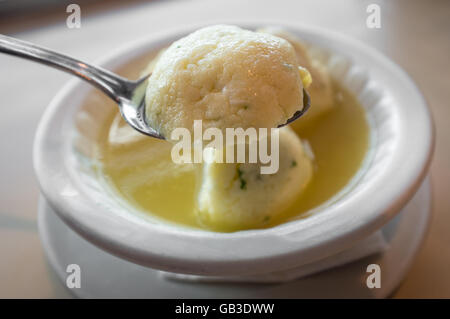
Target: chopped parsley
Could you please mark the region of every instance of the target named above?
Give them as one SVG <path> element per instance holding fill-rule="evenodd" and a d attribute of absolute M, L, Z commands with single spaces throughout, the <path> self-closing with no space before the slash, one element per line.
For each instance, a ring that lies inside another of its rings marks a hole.
<path fill-rule="evenodd" d="M 247 182 L 243 177 L 243 173 L 244 173 L 238 166 L 237 170 L 238 176 L 240 183 L 240 189 L 245 190 L 246 188 Z"/>
<path fill-rule="evenodd" d="M 297 163 L 294 159 L 291 163 L 291 167 L 296 167 L 297 165 Z"/>

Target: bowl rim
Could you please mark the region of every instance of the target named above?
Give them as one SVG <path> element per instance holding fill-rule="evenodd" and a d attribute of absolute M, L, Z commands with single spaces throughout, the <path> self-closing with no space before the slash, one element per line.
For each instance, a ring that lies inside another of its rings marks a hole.
<path fill-rule="evenodd" d="M 277 25 L 297 33 L 307 34 L 335 44 L 362 56 L 374 65 L 389 70 L 389 76 L 396 79 L 397 86 L 407 89 L 415 113 L 408 120 L 400 118 L 402 133 L 415 141 L 415 156 L 407 156 L 406 146 L 400 145 L 389 166 L 380 174 L 351 197 L 327 207 L 320 213 L 307 218 L 266 229 L 250 230 L 231 233 L 222 233 L 174 228 L 169 225 L 155 225 L 135 216 L 114 215 L 85 196 L 77 183 L 70 179 L 62 150 L 68 143 L 63 141 L 67 136 L 54 119 L 63 116 L 62 108 L 71 97 L 86 84 L 74 78 L 60 90 L 50 103 L 40 121 L 34 141 L 33 158 L 34 169 L 42 192 L 52 207 L 69 226 L 86 239 L 108 252 L 142 265 L 167 271 L 203 275 L 245 275 L 292 268 L 327 256 L 332 252 L 341 251 L 383 226 L 405 205 L 419 187 L 429 167 L 434 146 L 434 130 L 430 112 L 422 95 L 416 85 L 400 67 L 373 48 L 342 34 L 319 27 L 265 20 L 261 21 L 233 21 L 232 23 L 247 28 L 255 28 L 270 25 Z M 124 63 L 133 57 L 130 52 L 136 56 L 171 41 L 208 24 L 203 23 L 180 26 L 156 33 L 120 48 L 98 61 L 98 65 L 105 67 Z M 54 134 L 58 128 L 61 134 Z"/>

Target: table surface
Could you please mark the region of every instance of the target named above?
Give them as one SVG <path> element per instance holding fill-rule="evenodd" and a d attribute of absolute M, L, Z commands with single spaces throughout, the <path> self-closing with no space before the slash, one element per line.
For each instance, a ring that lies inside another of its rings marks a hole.
<path fill-rule="evenodd" d="M 43 45 L 88 61 L 94 61 L 122 44 L 155 32 L 183 24 L 202 23 L 217 23 L 233 19 L 243 20 L 247 19 L 291 21 L 327 27 L 354 37 L 380 50 L 404 68 L 416 82 L 426 97 L 434 117 L 437 135 L 436 148 L 431 168 L 433 195 L 433 217 L 427 238 L 409 274 L 393 296 L 401 298 L 450 298 L 450 277 L 447 273 L 450 265 L 450 197 L 447 193 L 450 188 L 450 105 L 450 36 L 450 1 L 366 1 L 346 0 L 342 1 L 240 0 L 215 1 L 198 0 L 140 3 L 109 10 L 97 10 L 92 13 L 81 8 L 81 29 L 68 29 L 65 22 L 66 15 L 65 11 L 54 14 L 51 23 L 30 27 L 30 21 L 24 21 L 28 28 L 17 29 L 17 20 L 13 26 L 0 23 L 0 32 Z M 39 192 L 32 165 L 32 147 L 34 134 L 39 120 L 49 102 L 61 86 L 70 79 L 69 75 L 28 61 L 2 55 L 0 59 L 0 94 L 2 98 L 2 115 L 0 119 L 0 147 L 1 151 L 0 182 L 0 297 L 39 298 L 71 297 L 57 281 L 47 265 L 37 232 L 37 204 Z M 369 29 L 366 25 L 366 7 L 372 3 L 379 4 L 381 9 L 381 29 Z"/>

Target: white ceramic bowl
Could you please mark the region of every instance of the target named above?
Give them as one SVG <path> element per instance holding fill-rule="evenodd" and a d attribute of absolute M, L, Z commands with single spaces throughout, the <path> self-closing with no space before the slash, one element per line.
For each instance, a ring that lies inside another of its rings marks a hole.
<path fill-rule="evenodd" d="M 320 259 L 350 247 L 356 242 L 378 229 L 393 217 L 415 192 L 425 175 L 429 165 L 434 139 L 431 118 L 424 99 L 415 85 L 403 70 L 372 48 L 342 35 L 326 30 L 302 26 L 284 26 L 307 41 L 332 53 L 326 57 L 333 74 L 342 79 L 347 87 L 355 93 L 365 108 L 371 128 L 371 144 L 365 163 L 350 184 L 337 196 L 317 209 L 310 217 L 290 222 L 268 229 L 243 231 L 232 233 L 218 233 L 184 228 L 146 219 L 127 211 L 113 199 L 86 164 L 86 156 L 80 156 L 76 141 L 80 134 L 75 122 L 82 101 L 91 88 L 87 84 L 75 79 L 65 86 L 52 101 L 40 122 L 34 145 L 34 166 L 43 194 L 62 219 L 72 228 L 88 240 L 111 253 L 143 265 L 168 271 L 204 275 L 248 275 L 288 269 Z M 117 51 L 99 63 L 106 68 L 113 69 L 138 56 L 170 42 L 195 30 L 185 29 L 152 36 Z M 244 23 L 243 27 L 256 28 L 266 24 L 250 25 Z"/>

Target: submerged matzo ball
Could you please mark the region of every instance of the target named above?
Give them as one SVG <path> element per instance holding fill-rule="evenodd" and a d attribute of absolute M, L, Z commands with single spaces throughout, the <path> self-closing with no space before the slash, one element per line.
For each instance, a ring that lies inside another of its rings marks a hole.
<path fill-rule="evenodd" d="M 192 129 L 194 120 L 203 120 L 203 128 L 216 127 L 220 129 L 241 127 L 270 128 L 283 124 L 297 111 L 303 109 L 303 85 L 298 66 L 296 52 L 289 42 L 273 35 L 244 30 L 234 26 L 217 25 L 201 29 L 175 42 L 162 53 L 155 65 L 146 90 L 146 115 L 148 124 L 157 130 L 168 140 L 173 129 L 180 127 Z"/>
<path fill-rule="evenodd" d="M 211 227 L 219 226 L 230 229 L 259 227 L 264 225 L 291 205 L 312 179 L 313 173 L 313 163 L 311 150 L 300 139 L 291 128 L 286 126 L 279 130 L 279 170 L 273 174 L 261 174 L 261 163 L 204 163 L 203 167 L 201 184 L 197 199 L 197 213 L 201 221 Z"/>

